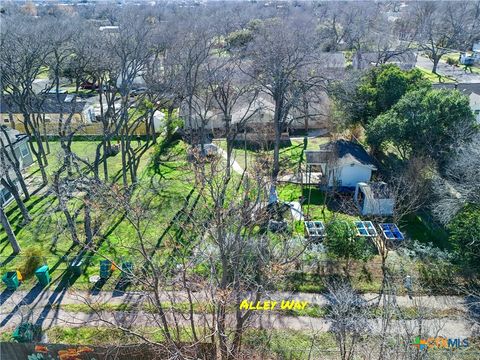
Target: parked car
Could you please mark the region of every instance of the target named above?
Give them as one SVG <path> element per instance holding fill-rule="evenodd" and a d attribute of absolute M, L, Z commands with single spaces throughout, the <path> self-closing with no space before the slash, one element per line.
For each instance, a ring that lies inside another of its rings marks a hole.
<path fill-rule="evenodd" d="M 144 94 L 147 90 L 147 88 L 142 87 L 140 88 L 134 89 L 130 92 L 130 96 L 136 96 Z"/>
<path fill-rule="evenodd" d="M 80 88 L 87 90 L 94 90 L 98 88 L 99 87 L 98 84 L 92 82 L 86 81 L 80 84 Z"/>

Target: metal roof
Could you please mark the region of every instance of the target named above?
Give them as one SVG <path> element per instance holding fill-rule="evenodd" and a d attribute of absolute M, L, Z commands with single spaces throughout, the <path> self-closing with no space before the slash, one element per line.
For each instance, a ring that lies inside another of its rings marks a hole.
<path fill-rule="evenodd" d="M 52 114 L 65 113 L 63 114 L 78 113 L 82 112 L 88 102 L 78 97 L 73 101 L 73 94 L 59 94 L 58 100 L 56 94 L 43 94 L 35 97 L 28 106 L 28 111 L 34 112 Z M 4 94 L 0 96 L 0 113 L 21 113 L 21 111 L 17 104 L 14 102 L 12 96 Z"/>

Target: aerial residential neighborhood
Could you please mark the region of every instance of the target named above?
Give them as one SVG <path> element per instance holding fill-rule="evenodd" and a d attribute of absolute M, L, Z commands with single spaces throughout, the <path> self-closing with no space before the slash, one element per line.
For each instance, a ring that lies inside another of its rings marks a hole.
<path fill-rule="evenodd" d="M 374 360 L 480 360 L 480 1 L 444 1 L 76 0 L 1 0 L 0 11 L 0 360 L 199 359 Z"/>

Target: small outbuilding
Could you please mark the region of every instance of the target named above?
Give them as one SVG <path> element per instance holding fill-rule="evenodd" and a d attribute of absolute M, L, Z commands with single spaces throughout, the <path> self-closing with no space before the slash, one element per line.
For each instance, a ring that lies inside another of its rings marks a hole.
<path fill-rule="evenodd" d="M 320 152 L 316 156 L 315 163 L 321 166 L 323 177 L 323 184 L 329 188 L 334 187 L 349 189 L 355 189 L 356 185 L 361 182 L 369 182 L 372 176 L 372 172 L 377 170 L 374 159 L 368 154 L 360 143 L 344 140 L 338 140 L 324 145 L 320 147 Z"/>
<path fill-rule="evenodd" d="M 394 207 L 394 200 L 390 190 L 385 182 L 371 182 L 369 183 L 361 182 L 356 185 L 354 196 L 354 200 L 362 216 L 372 215 L 377 216 L 389 216 L 393 215 Z"/>

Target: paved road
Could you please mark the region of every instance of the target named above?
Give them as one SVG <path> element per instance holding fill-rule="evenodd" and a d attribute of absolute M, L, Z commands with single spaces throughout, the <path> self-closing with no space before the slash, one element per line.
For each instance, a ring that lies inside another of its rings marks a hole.
<path fill-rule="evenodd" d="M 463 70 L 463 67 L 457 67 L 449 65 L 442 61 L 440 61 L 437 68 L 437 72 L 441 75 L 455 78 L 458 82 L 463 83 L 475 83 L 480 82 L 480 75 L 477 74 L 467 73 Z M 431 71 L 433 64 L 431 60 L 426 57 L 418 55 L 417 60 L 417 66 Z"/>

